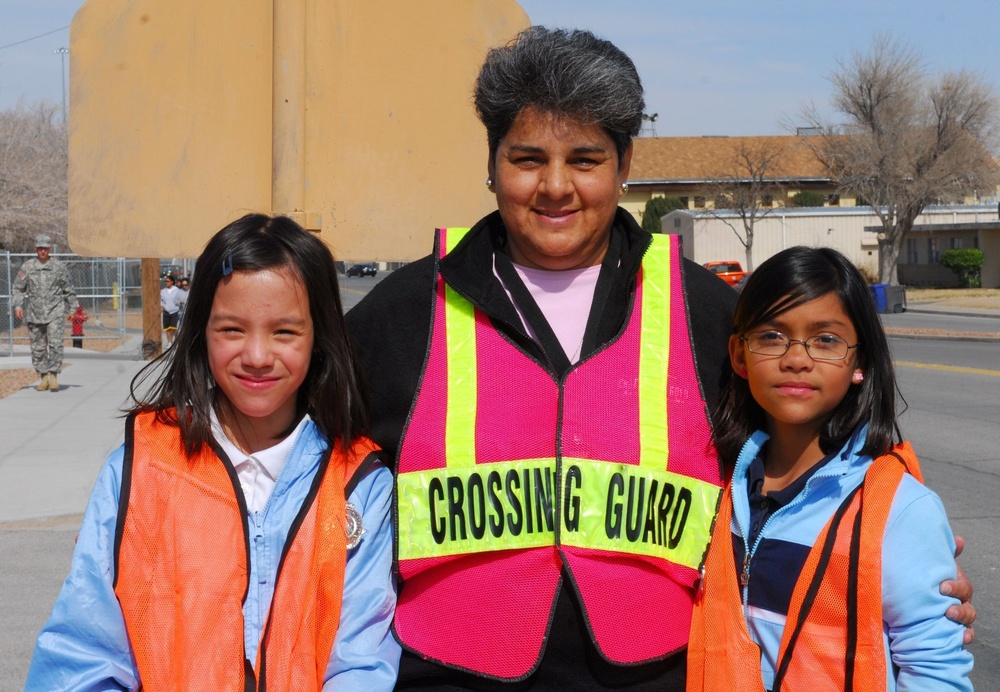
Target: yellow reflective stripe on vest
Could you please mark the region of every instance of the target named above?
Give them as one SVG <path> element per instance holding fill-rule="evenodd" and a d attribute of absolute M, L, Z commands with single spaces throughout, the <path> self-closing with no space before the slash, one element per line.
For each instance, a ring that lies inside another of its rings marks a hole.
<path fill-rule="evenodd" d="M 399 544 L 398 560 L 442 557 L 477 552 L 555 546 L 555 528 L 558 523 L 563 545 L 651 556 L 696 569 L 703 557 L 719 495 L 718 486 L 665 471 L 582 459 L 563 459 L 561 476 L 555 472 L 554 459 L 536 459 L 478 465 L 474 468 L 450 468 L 400 474 L 396 482 L 399 517 L 409 517 L 410 526 L 401 529 L 410 539 Z M 562 506 L 554 506 L 560 496 Z"/>
<path fill-rule="evenodd" d="M 555 459 L 532 459 L 516 461 L 485 464 L 472 468 L 463 466 L 399 474 L 397 481 L 397 508 L 400 519 L 405 517 L 410 525 L 400 528 L 401 535 L 407 535 L 410 540 L 398 542 L 398 560 L 438 557 L 476 552 L 544 547 L 555 545 L 554 520 L 556 489 Z"/>
<path fill-rule="evenodd" d="M 667 408 L 668 364 L 670 352 L 670 338 L 671 245 L 668 237 L 654 235 L 643 261 L 642 323 L 640 341 L 639 384 L 640 465 L 653 469 L 668 466 L 668 413 Z M 475 463 L 476 373 L 475 319 L 473 306 L 446 285 L 445 318 L 448 359 L 448 403 L 445 423 L 447 465 L 470 466 Z M 446 231 L 446 252 L 450 252 L 467 232 L 469 228 L 451 228 Z M 458 407 L 451 402 L 462 402 Z"/>
<path fill-rule="evenodd" d="M 642 299 L 638 387 L 639 391 L 640 466 L 649 469 L 660 469 L 668 467 L 668 442 L 667 380 L 670 349 L 671 265 L 670 238 L 654 234 L 652 243 L 643 258 Z"/>
<path fill-rule="evenodd" d="M 695 569 L 699 568 L 708 542 L 720 492 L 719 486 L 660 469 L 580 459 L 565 458 L 562 465 L 565 478 L 561 543 L 570 546 L 652 556 Z"/>
<path fill-rule="evenodd" d="M 445 425 L 445 456 L 448 466 L 475 466 L 475 443 L 477 388 L 477 373 L 474 306 L 445 284 L 445 322 L 447 357 L 447 407 Z M 469 228 L 451 228 L 446 230 L 446 253 L 450 252 L 467 232 Z"/>

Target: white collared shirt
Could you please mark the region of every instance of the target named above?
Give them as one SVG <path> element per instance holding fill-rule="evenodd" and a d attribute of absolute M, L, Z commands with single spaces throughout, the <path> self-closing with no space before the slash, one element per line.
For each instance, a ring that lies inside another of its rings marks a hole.
<path fill-rule="evenodd" d="M 291 433 L 276 445 L 248 456 L 243 452 L 227 437 L 213 407 L 210 414 L 213 435 L 217 443 L 233 464 L 244 496 L 248 511 L 252 513 L 263 511 L 274 489 L 278 478 L 299 435 L 310 416 L 306 414 Z"/>

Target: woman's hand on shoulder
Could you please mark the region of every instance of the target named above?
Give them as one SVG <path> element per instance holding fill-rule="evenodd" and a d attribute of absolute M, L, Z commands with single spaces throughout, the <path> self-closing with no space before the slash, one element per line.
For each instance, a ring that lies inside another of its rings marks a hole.
<path fill-rule="evenodd" d="M 965 545 L 964 538 L 957 535 L 955 536 L 956 548 L 955 552 L 957 572 L 956 579 L 942 581 L 940 589 L 942 594 L 952 596 L 959 599 L 962 603 L 950 607 L 946 612 L 946 616 L 950 619 L 965 625 L 964 644 L 968 645 L 974 640 L 975 634 L 973 625 L 976 618 L 976 610 L 971 601 L 974 589 L 971 581 L 957 562 L 957 558 L 961 555 Z"/>

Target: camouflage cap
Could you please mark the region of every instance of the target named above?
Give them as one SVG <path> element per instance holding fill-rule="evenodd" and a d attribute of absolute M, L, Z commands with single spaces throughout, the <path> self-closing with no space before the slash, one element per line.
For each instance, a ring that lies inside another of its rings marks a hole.
<path fill-rule="evenodd" d="M 47 248 L 52 248 L 52 241 L 50 236 L 42 234 L 35 237 L 35 247 L 38 248 L 42 247 Z"/>

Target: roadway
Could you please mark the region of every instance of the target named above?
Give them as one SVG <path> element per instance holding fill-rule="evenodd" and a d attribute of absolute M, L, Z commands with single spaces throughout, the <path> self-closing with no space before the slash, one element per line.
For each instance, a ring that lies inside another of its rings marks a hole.
<path fill-rule="evenodd" d="M 1000 530 L 1000 504 L 997 500 L 1000 493 L 1000 342 L 975 342 L 929 339 L 891 339 L 900 392 L 908 406 L 900 419 L 903 436 L 912 442 L 925 475 L 925 482 L 941 496 L 947 510 L 954 532 L 965 537 L 968 546 L 959 561 L 977 587 L 974 602 L 978 611 L 976 627 L 977 639 L 970 648 L 975 656 L 974 682 L 979 689 L 1000 690 Z"/>

